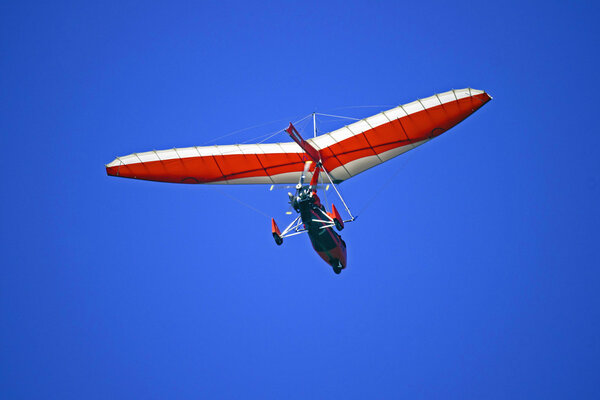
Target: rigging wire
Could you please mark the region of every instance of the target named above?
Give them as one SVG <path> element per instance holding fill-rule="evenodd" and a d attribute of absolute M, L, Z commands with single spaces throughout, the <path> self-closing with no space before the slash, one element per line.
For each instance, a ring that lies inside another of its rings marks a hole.
<path fill-rule="evenodd" d="M 262 211 L 256 208 L 251 205 L 246 203 L 234 196 L 222 190 L 219 186 L 220 185 L 215 185 L 217 189 L 218 192 L 227 197 L 228 197 L 238 203 L 266 217 L 267 218 L 271 218 L 269 215 Z"/>
<path fill-rule="evenodd" d="M 371 206 L 374 201 L 392 181 L 408 164 L 408 163 L 413 156 L 411 150 L 415 150 L 414 149 L 408 150 L 409 154 L 403 159 L 404 163 L 400 165 L 397 169 L 378 190 L 374 193 L 357 213 L 357 217 L 363 213 L 369 206 Z"/>
<path fill-rule="evenodd" d="M 284 132 L 284 129 L 279 129 L 277 131 L 265 134 L 252 138 L 245 140 L 239 144 L 244 144 L 255 141 L 259 139 L 265 138 L 257 143 L 262 143 L 280 133 Z M 264 126 L 277 122 L 287 121 L 289 119 L 281 119 L 279 120 L 270 122 L 242 129 L 220 137 L 215 139 L 211 140 L 211 142 L 219 139 L 225 137 L 230 136 L 234 134 L 253 129 L 257 127 Z M 296 124 L 308 118 L 310 114 L 304 117 L 293 123 Z"/>
<path fill-rule="evenodd" d="M 234 131 L 229 133 L 212 139 L 204 143 L 203 145 L 207 145 L 221 139 L 243 132 L 253 129 L 265 126 L 279 122 L 289 121 L 286 117 L 281 119 L 275 120 L 255 125 Z M 268 139 L 276 134 L 284 131 L 284 129 L 281 129 L 273 133 L 263 135 L 253 138 L 247 140 L 241 143 L 245 143 L 270 135 L 269 137 L 263 140 L 263 141 Z M 309 114 L 294 122 L 294 124 L 298 123 L 306 119 L 313 114 Z"/>
<path fill-rule="evenodd" d="M 392 108 L 398 106 L 396 105 L 360 105 L 358 106 L 352 106 L 340 107 L 332 109 L 331 110 L 331 111 L 335 111 L 347 109 L 351 109 L 370 108 Z"/>
<path fill-rule="evenodd" d="M 268 135 L 263 135 L 259 137 L 242 142 L 242 144 L 245 144 L 249 142 L 260 138 L 261 137 L 266 136 L 267 136 L 266 138 L 256 143 L 259 144 L 260 144 L 279 134 L 283 132 L 285 130 L 281 129 L 277 131 L 276 132 L 267 134 Z"/>
<path fill-rule="evenodd" d="M 286 129 L 281 129 L 271 134 L 263 135 L 259 137 L 252 139 L 242 143 L 246 143 L 249 141 L 257 139 L 261 137 L 269 135 L 268 137 L 258 142 L 259 144 L 262 143 L 278 134 L 284 132 L 285 130 Z M 305 120 L 312 115 L 310 114 L 292 123 L 295 125 Z"/>
<path fill-rule="evenodd" d="M 212 139 L 208 141 L 203 143 L 203 145 L 206 145 L 212 143 L 216 141 L 242 132 L 261 127 L 278 122 L 282 122 L 288 119 L 284 118 L 282 119 L 274 120 L 272 121 L 259 124 L 241 129 L 237 130 L 221 136 Z"/>
<path fill-rule="evenodd" d="M 331 117 L 344 119 L 348 119 L 358 121 L 360 121 L 360 119 L 358 118 L 349 117 L 336 115 L 321 113 L 314 113 L 317 115 Z"/>

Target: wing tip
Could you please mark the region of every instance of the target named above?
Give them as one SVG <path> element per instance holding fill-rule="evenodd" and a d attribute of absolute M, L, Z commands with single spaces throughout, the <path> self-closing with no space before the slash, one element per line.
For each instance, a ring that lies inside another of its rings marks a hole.
<path fill-rule="evenodd" d="M 117 167 L 112 167 L 108 165 L 105 165 L 105 169 L 106 169 L 107 176 L 118 176 L 118 171 Z"/>

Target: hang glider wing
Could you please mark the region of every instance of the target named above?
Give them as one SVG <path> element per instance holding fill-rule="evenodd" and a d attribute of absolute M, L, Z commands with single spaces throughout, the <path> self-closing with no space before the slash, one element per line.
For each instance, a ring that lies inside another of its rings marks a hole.
<path fill-rule="evenodd" d="M 148 180 L 178 183 L 243 184 L 267 184 L 296 183 L 307 158 L 303 151 L 293 142 L 288 143 L 252 144 L 178 148 L 174 149 L 139 153 L 117 158 L 106 166 L 108 175 Z"/>
<path fill-rule="evenodd" d="M 466 118 L 489 101 L 491 97 L 483 91 L 471 89 L 460 89 L 439 94 L 388 110 L 329 133 L 305 141 L 321 155 L 323 165 L 335 182 L 340 182 L 416 147 L 442 134 Z M 287 142 L 180 148 L 133 154 L 117 158 L 105 167 L 108 175 L 148 180 L 179 183 L 231 184 L 296 184 L 306 162 L 312 158 L 296 142 Z"/>

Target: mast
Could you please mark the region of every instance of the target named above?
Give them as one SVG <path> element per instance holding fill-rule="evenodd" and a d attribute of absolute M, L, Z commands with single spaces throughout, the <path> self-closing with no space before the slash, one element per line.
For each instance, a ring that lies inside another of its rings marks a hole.
<path fill-rule="evenodd" d="M 314 134 L 315 139 L 317 135 L 316 116 L 316 112 L 313 112 L 313 120 Z"/>

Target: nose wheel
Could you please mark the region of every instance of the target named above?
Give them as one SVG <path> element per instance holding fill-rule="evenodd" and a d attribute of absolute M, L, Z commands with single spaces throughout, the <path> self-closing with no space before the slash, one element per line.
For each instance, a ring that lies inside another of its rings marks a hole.
<path fill-rule="evenodd" d="M 338 260 L 338 265 L 336 266 L 332 266 L 333 270 L 334 273 L 338 275 L 341 273 L 342 269 L 341 263 Z"/>

